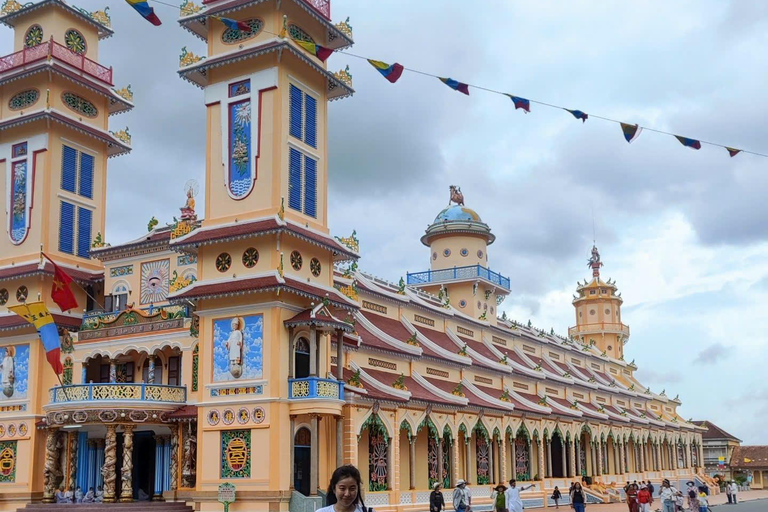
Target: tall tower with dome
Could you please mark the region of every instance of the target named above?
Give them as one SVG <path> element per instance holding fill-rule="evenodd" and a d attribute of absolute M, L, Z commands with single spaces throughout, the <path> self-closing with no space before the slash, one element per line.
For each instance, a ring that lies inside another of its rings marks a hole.
<path fill-rule="evenodd" d="M 490 228 L 473 209 L 466 207 L 460 189 L 452 185 L 449 205 L 440 212 L 421 238 L 421 242 L 430 249 L 430 270 L 408 274 L 407 284 L 442 298 L 446 306 L 450 305 L 468 316 L 495 324 L 498 307 L 510 291 L 510 279 L 488 268 L 488 246 L 496 240 Z"/>
<path fill-rule="evenodd" d="M 588 265 L 593 271 L 593 279 L 589 282 L 579 283 L 577 289 L 578 295 L 573 299 L 576 315 L 576 326 L 569 328 L 569 336 L 593 345 L 601 352 L 614 359 L 623 359 L 623 346 L 628 340 L 630 334 L 629 327 L 621 322 L 621 306 L 623 301 L 615 283 L 610 278 L 604 282 L 600 276 L 600 269 L 603 265 L 597 247 L 593 246 Z"/>

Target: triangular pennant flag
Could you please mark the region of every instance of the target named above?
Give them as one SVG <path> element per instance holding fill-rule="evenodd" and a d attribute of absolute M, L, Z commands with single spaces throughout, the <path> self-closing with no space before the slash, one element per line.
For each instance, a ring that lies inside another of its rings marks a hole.
<path fill-rule="evenodd" d="M 633 125 L 621 122 L 623 123 L 620 123 L 622 131 L 624 135 L 625 140 L 629 143 L 633 142 L 639 136 L 642 131 L 642 127 L 637 124 Z"/>
<path fill-rule="evenodd" d="M 404 67 L 398 63 L 390 65 L 381 61 L 367 59 L 370 64 L 378 71 L 389 81 L 392 83 L 394 83 L 399 79 L 402 74 Z"/>
<path fill-rule="evenodd" d="M 213 18 L 218 20 L 230 29 L 242 31 L 246 32 L 250 32 L 251 30 L 250 24 L 246 21 L 240 21 L 228 18 L 217 16 L 210 16 Z"/>
<path fill-rule="evenodd" d="M 155 13 L 153 8 L 148 4 L 147 0 L 125 0 L 130 5 L 143 17 L 148 21 L 156 26 L 162 25 L 160 20 Z"/>
<path fill-rule="evenodd" d="M 732 157 L 733 157 L 740 153 L 742 150 L 737 149 L 728 147 L 725 147 L 725 148 L 728 152 L 731 158 Z"/>
<path fill-rule="evenodd" d="M 54 322 L 53 317 L 43 302 L 40 301 L 13 306 L 7 308 L 22 317 L 36 328 L 46 351 L 46 357 L 49 363 L 57 374 L 62 374 L 63 368 L 60 358 L 60 340 L 57 327 Z"/>
<path fill-rule="evenodd" d="M 680 136 L 675 135 L 679 142 L 685 146 L 697 150 L 701 149 L 701 144 L 698 140 Z"/>
<path fill-rule="evenodd" d="M 78 304 L 76 299 L 70 287 L 70 283 L 74 280 L 64 271 L 49 257 L 43 253 L 43 256 L 54 266 L 54 275 L 51 293 L 52 300 L 60 307 L 63 312 L 69 311 L 70 309 L 77 308 Z"/>
<path fill-rule="evenodd" d="M 462 83 L 455 80 L 451 78 L 438 77 L 441 81 L 451 88 L 459 92 L 469 95 L 468 84 Z"/>
<path fill-rule="evenodd" d="M 314 55 L 318 58 L 324 63 L 333 52 L 333 50 L 314 43 L 298 39 L 294 39 L 295 42 L 306 50 Z"/>
<path fill-rule="evenodd" d="M 564 109 L 573 115 L 576 119 L 580 119 L 585 123 L 588 118 L 588 114 L 585 113 L 579 110 L 576 110 Z"/>
<path fill-rule="evenodd" d="M 530 113 L 530 100 L 520 97 L 504 93 L 513 101 L 516 110 L 519 109 L 523 109 L 526 113 Z"/>

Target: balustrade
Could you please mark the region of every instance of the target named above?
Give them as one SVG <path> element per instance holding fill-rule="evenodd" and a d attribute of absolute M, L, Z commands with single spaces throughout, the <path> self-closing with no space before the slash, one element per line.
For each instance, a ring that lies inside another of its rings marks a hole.
<path fill-rule="evenodd" d="M 289 399 L 295 400 L 306 399 L 332 399 L 343 400 L 344 397 L 343 390 L 344 383 L 333 379 L 325 379 L 317 377 L 308 377 L 306 378 L 289 379 Z"/>
<path fill-rule="evenodd" d="M 163 403 L 182 404 L 186 403 L 186 387 L 140 383 L 92 383 L 54 387 L 49 390 L 50 404 L 57 404 L 88 401 L 89 402 L 114 401 L 142 401 L 156 403 Z"/>
<path fill-rule="evenodd" d="M 108 68 L 82 55 L 76 53 L 51 39 L 38 45 L 24 49 L 0 58 L 0 73 L 49 58 L 54 58 L 71 66 L 107 84 L 112 85 L 113 72 L 111 67 Z"/>

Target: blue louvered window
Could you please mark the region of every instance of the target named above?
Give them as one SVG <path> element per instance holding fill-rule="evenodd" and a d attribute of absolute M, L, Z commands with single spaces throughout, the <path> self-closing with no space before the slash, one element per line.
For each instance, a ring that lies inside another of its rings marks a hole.
<path fill-rule="evenodd" d="M 82 153 L 80 155 L 80 167 L 79 194 L 84 197 L 91 199 L 93 198 L 93 188 L 94 166 L 94 157 L 88 154 Z"/>
<path fill-rule="evenodd" d="M 62 180 L 61 187 L 63 190 L 75 193 L 76 189 L 77 168 L 78 152 L 74 149 L 67 146 L 62 146 Z"/>
<path fill-rule="evenodd" d="M 74 238 L 75 216 L 75 208 L 73 204 L 63 201 L 60 204 L 60 215 L 59 238 L 59 251 L 70 254 L 74 254 Z"/>
<path fill-rule="evenodd" d="M 78 207 L 78 228 L 77 255 L 81 257 L 90 258 L 91 229 L 92 225 L 92 211 L 86 208 Z"/>
<path fill-rule="evenodd" d="M 299 139 L 303 139 L 303 91 L 294 85 L 290 85 L 290 135 Z"/>
<path fill-rule="evenodd" d="M 305 136 L 304 140 L 310 147 L 317 148 L 317 100 L 311 96 L 305 94 Z"/>
<path fill-rule="evenodd" d="M 309 216 L 316 218 L 317 216 L 317 197 L 316 193 L 317 189 L 317 162 L 313 159 L 305 155 L 304 158 L 304 213 Z"/>
<path fill-rule="evenodd" d="M 302 211 L 302 158 L 303 156 L 301 152 L 293 148 L 289 148 L 289 207 L 295 210 Z"/>

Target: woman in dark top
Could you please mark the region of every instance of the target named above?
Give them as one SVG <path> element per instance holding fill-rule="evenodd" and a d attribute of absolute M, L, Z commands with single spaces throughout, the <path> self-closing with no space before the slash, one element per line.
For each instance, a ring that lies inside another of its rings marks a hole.
<path fill-rule="evenodd" d="M 552 498 L 556 506 L 556 508 L 559 508 L 559 501 L 561 497 L 561 493 L 558 487 L 556 485 L 552 494 Z"/>
<path fill-rule="evenodd" d="M 430 495 L 430 512 L 441 512 L 445 506 L 444 498 L 441 489 L 441 485 L 438 481 L 433 485 L 433 490 Z"/>
<path fill-rule="evenodd" d="M 576 512 L 584 512 L 585 510 L 586 495 L 585 494 L 580 483 L 576 482 L 573 488 L 570 493 L 570 499 L 572 506 Z"/>

